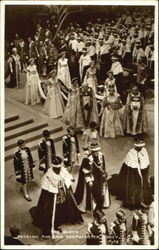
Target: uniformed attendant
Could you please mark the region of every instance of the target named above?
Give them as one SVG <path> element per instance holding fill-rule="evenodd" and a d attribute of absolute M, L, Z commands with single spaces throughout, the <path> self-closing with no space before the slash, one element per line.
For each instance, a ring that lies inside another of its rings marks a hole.
<path fill-rule="evenodd" d="M 125 214 L 123 210 L 118 210 L 116 213 L 116 218 L 110 225 L 110 235 L 111 245 L 126 245 L 127 239 L 127 233 L 126 218 Z"/>
<path fill-rule="evenodd" d="M 79 150 L 79 145 L 77 136 L 76 136 L 74 128 L 70 126 L 67 129 L 68 134 L 63 137 L 63 152 L 65 167 L 70 171 L 68 172 L 72 173 L 75 166 L 76 165 L 78 164 Z"/>
<path fill-rule="evenodd" d="M 27 201 L 31 201 L 31 199 L 28 193 L 28 189 L 27 187 L 28 181 L 33 179 L 33 168 L 35 167 L 32 155 L 29 148 L 25 146 L 25 144 L 24 140 L 21 139 L 17 141 L 18 149 L 15 153 L 14 156 L 14 167 L 16 176 L 16 180 L 21 183 L 22 183 L 22 188 L 24 195 L 24 196 Z"/>
<path fill-rule="evenodd" d="M 55 154 L 55 148 L 53 139 L 50 138 L 50 132 L 48 130 L 44 130 L 43 133 L 43 139 L 39 142 L 38 147 L 38 152 L 40 164 L 39 165 L 39 170 L 42 171 L 46 172 L 51 165 L 52 163 L 52 159 Z"/>
<path fill-rule="evenodd" d="M 133 214 L 132 223 L 132 238 L 133 244 L 142 245 L 150 245 L 150 239 L 153 233 L 153 232 L 150 226 L 148 218 L 148 206 L 145 206 L 143 203 L 140 209 L 136 212 Z"/>
<path fill-rule="evenodd" d="M 93 212 L 94 220 L 93 222 L 88 224 L 88 227 L 86 235 L 87 238 L 86 243 L 88 245 L 107 245 L 107 241 L 108 231 L 107 221 L 104 212 L 101 210 L 96 210 Z"/>

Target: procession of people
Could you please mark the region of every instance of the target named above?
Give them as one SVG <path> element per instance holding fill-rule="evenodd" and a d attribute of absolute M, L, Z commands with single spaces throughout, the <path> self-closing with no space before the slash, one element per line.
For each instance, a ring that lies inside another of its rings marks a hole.
<path fill-rule="evenodd" d="M 42 229 L 42 235 L 54 238 L 55 232 L 62 232 L 62 224 L 78 224 L 85 223 L 83 215 L 92 212 L 94 221 L 88 224 L 86 235 L 86 245 L 148 245 L 152 244 L 154 235 L 154 226 L 150 222 L 151 207 L 154 200 L 150 184 L 149 173 L 150 161 L 144 138 L 148 130 L 148 122 L 145 104 L 149 82 L 154 79 L 154 13 L 150 10 L 137 9 L 133 11 L 125 10 L 113 19 L 99 18 L 86 22 L 84 26 L 72 21 L 68 27 L 60 30 L 53 41 L 50 20 L 44 28 L 42 23 L 38 23 L 34 39 L 30 38 L 26 41 L 16 35 L 9 52 L 9 56 L 6 63 L 9 69 L 10 79 L 6 86 L 10 88 L 20 88 L 20 74 L 26 74 L 25 99 L 25 105 L 35 105 L 40 103 L 42 112 L 48 117 L 52 119 L 62 118 L 62 122 L 67 126 L 67 133 L 61 140 L 62 156 L 59 156 L 56 146 L 48 129 L 42 132 L 42 138 L 37 147 L 37 151 L 39 158 L 38 167 L 43 173 L 41 181 L 41 191 L 37 206 L 31 207 L 29 211 L 31 215 L 33 225 Z M 118 177 L 118 189 L 116 193 L 116 198 L 122 201 L 121 209 L 115 213 L 116 218 L 109 226 L 107 222 L 107 209 L 112 206 L 107 169 L 107 159 L 103 153 L 108 150 L 101 145 L 102 139 L 111 141 L 121 137 L 128 137 L 134 139 L 134 147 L 130 148 L 123 161 L 118 164 L 121 168 Z M 14 156 L 14 168 L 17 180 L 22 184 L 22 188 L 26 201 L 31 202 L 33 198 L 29 195 L 28 182 L 34 178 L 33 170 L 36 165 L 29 148 L 25 146 L 23 138 L 17 142 L 18 149 Z M 128 232 L 124 208 L 133 209 L 131 230 Z M 74 193 L 71 185 L 75 182 L 76 186 Z M 74 170 L 78 172 L 74 177 Z"/>

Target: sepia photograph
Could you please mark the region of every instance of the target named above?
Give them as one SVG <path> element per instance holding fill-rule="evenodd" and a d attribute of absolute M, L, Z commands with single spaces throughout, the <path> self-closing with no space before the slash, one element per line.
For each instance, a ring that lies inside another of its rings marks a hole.
<path fill-rule="evenodd" d="M 96 246 L 102 249 L 158 249 L 158 103 L 158 1 L 146 1 L 59 1 L 3 1 L 1 3 L 1 113 L 1 249 L 48 249 L 81 248 L 90 249 Z"/>

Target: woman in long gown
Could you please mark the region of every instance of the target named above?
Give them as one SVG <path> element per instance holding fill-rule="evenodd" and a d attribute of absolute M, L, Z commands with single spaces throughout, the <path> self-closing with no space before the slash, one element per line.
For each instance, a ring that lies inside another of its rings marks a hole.
<path fill-rule="evenodd" d="M 105 97 L 103 104 L 104 108 L 104 110 L 102 116 L 100 128 L 100 136 L 104 137 L 105 138 L 114 138 L 118 135 L 123 136 L 123 131 L 121 123 L 119 114 L 119 110 L 122 106 L 122 105 L 121 101 L 117 95 L 115 95 L 115 91 L 113 87 L 110 87 L 109 91 L 109 95 Z"/>
<path fill-rule="evenodd" d="M 58 71 L 57 75 L 58 79 L 62 81 L 62 82 L 67 88 L 71 88 L 71 81 L 69 69 L 68 64 L 68 59 L 66 57 L 66 53 L 64 52 L 61 53 L 61 58 L 59 58 L 58 63 Z"/>
<path fill-rule="evenodd" d="M 93 61 L 91 61 L 90 66 L 87 70 L 85 76 L 84 81 L 87 81 L 88 85 L 88 86 L 92 88 L 95 94 L 97 91 L 97 80 L 96 73 L 95 62 Z"/>
<path fill-rule="evenodd" d="M 144 105 L 144 99 L 143 95 L 139 92 L 138 87 L 135 85 L 133 85 L 131 89 L 131 91 L 128 95 L 124 113 L 124 129 L 127 134 L 130 134 L 134 136 L 134 135 L 141 134 L 147 131 L 148 124 L 147 119 L 147 114 Z"/>
<path fill-rule="evenodd" d="M 30 105 L 34 105 L 41 102 L 41 98 L 46 99 L 46 96 L 44 94 L 40 84 L 40 81 L 36 66 L 32 57 L 29 61 L 30 64 L 29 65 L 26 70 L 27 70 L 26 77 L 27 77 L 26 90 L 26 95 L 25 104 L 27 105 L 32 104 Z"/>
<path fill-rule="evenodd" d="M 56 77 L 57 73 L 56 69 L 54 69 L 54 70 L 50 72 L 50 76 L 51 76 L 48 81 L 47 90 L 47 98 L 45 102 L 43 112 L 47 114 L 50 118 L 57 118 L 63 116 L 65 106 L 64 103 L 60 90 L 60 87 L 58 78 Z"/>
<path fill-rule="evenodd" d="M 115 94 L 117 94 L 117 90 L 114 75 L 113 77 L 113 73 L 114 72 L 110 71 L 106 74 L 108 75 L 108 79 L 107 77 L 104 83 L 105 87 L 105 94 L 106 96 L 109 95 L 109 88 L 110 86 L 114 86 L 115 92 Z"/>
<path fill-rule="evenodd" d="M 90 123 L 93 121 L 97 123 L 97 125 L 99 120 L 98 115 L 98 109 L 94 91 L 89 87 L 88 86 L 87 82 L 84 82 L 77 92 L 76 97 L 74 100 L 74 110 L 73 114 L 74 120 L 73 118 L 71 122 L 73 123 L 72 126 L 78 130 L 83 130 L 89 128 Z"/>
<path fill-rule="evenodd" d="M 73 79 L 72 80 L 72 88 L 70 90 L 68 97 L 68 102 L 67 102 L 63 117 L 63 122 L 67 125 L 73 126 L 74 123 L 73 122 L 74 118 L 75 100 L 78 89 L 78 79 L 77 77 Z"/>

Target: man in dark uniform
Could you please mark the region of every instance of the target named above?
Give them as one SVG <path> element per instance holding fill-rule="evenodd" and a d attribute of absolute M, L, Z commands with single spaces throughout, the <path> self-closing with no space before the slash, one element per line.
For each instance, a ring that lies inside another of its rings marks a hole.
<path fill-rule="evenodd" d="M 89 245 L 106 245 L 107 243 L 107 237 L 109 233 L 108 232 L 107 220 L 106 220 L 104 212 L 101 210 L 95 210 L 93 214 L 95 220 L 91 223 L 88 224 L 88 227 L 86 237 L 87 237 L 86 244 Z"/>
<path fill-rule="evenodd" d="M 33 168 L 35 167 L 33 163 L 34 163 L 33 160 L 32 155 L 29 148 L 25 146 L 25 143 L 22 139 L 18 141 L 17 144 L 19 146 L 18 151 L 15 152 L 14 157 L 14 167 L 17 181 L 21 183 L 22 183 L 22 187 L 25 199 L 28 201 L 31 201 L 31 199 L 28 193 L 27 185 L 29 180 L 32 180 L 34 176 L 33 175 Z"/>
<path fill-rule="evenodd" d="M 52 163 L 52 158 L 55 154 L 55 148 L 53 139 L 50 138 L 50 132 L 48 130 L 44 130 L 43 133 L 43 139 L 39 142 L 38 147 L 38 152 L 40 164 L 39 165 L 39 170 L 42 171 L 46 172 L 51 165 Z"/>
<path fill-rule="evenodd" d="M 79 149 L 79 145 L 77 135 L 76 136 L 74 128 L 70 126 L 67 129 L 68 134 L 63 137 L 63 151 L 64 161 L 65 165 L 70 173 L 72 173 L 75 166 L 76 165 L 78 164 Z"/>

